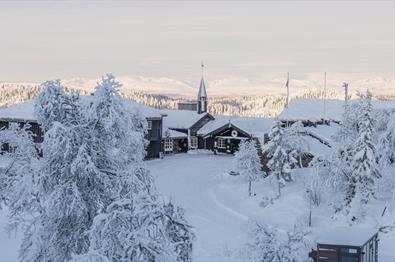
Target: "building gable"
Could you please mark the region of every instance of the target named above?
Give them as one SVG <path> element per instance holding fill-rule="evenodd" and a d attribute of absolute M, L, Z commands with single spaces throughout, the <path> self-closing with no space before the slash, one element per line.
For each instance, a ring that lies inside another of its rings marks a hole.
<path fill-rule="evenodd" d="M 251 138 L 252 136 L 248 133 L 240 128 L 230 123 L 231 124 L 226 124 L 215 130 L 209 133 L 204 136 L 205 138 L 208 137 L 220 136 L 229 137 L 240 137 Z M 232 131 L 236 131 L 238 133 L 236 133 Z M 235 136 L 233 135 L 238 134 Z"/>

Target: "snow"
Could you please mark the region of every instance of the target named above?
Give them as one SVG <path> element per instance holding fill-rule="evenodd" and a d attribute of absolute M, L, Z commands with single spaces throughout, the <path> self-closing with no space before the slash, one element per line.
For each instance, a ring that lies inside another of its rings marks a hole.
<path fill-rule="evenodd" d="M 279 115 L 278 118 L 282 120 L 306 120 L 315 121 L 320 120 L 324 118 L 324 114 L 323 109 L 324 101 L 321 99 L 296 99 L 290 103 L 289 107 L 284 109 Z M 326 101 L 326 108 L 325 119 L 332 120 L 340 121 L 342 119 L 342 115 L 344 111 L 344 107 L 345 103 L 344 100 L 328 99 Z M 375 109 L 395 109 L 395 100 L 389 100 L 387 101 L 372 101 L 373 107 Z M 350 100 L 348 103 L 351 105 L 357 100 Z"/>
<path fill-rule="evenodd" d="M 306 222 L 309 205 L 305 195 L 306 178 L 311 174 L 309 169 L 300 169 L 295 171 L 293 176 L 296 181 L 284 188 L 282 197 L 264 208 L 259 205 L 263 196 L 271 196 L 275 194 L 277 189 L 275 183 L 267 180 L 253 184 L 253 191 L 257 196 L 249 198 L 247 183 L 239 176 L 231 176 L 227 173 L 233 169 L 233 157 L 224 155 L 215 155 L 207 153 L 197 153 L 193 154 L 180 154 L 166 157 L 162 160 L 154 160 L 149 162 L 149 166 L 156 180 L 159 191 L 169 196 L 172 200 L 186 209 L 187 220 L 194 226 L 197 237 L 194 248 L 194 261 L 205 262 L 244 261 L 239 256 L 238 250 L 242 247 L 246 240 L 246 222 L 252 218 L 273 226 L 282 231 L 290 230 L 295 223 Z M 324 230 L 330 231 L 337 226 L 348 227 L 340 221 L 332 221 L 330 211 L 323 207 L 313 208 L 313 233 Z M 395 262 L 395 254 L 392 250 L 395 242 L 395 233 L 380 235 L 379 250 L 379 258 L 381 262 Z M 371 228 L 374 233 L 375 220 L 373 219 L 360 227 L 367 229 Z M 339 238 L 347 238 L 347 234 L 341 234 Z"/>
<path fill-rule="evenodd" d="M 275 195 L 277 189 L 274 181 L 267 180 L 253 183 L 253 192 L 257 193 L 255 197 L 248 197 L 248 184 L 239 176 L 232 176 L 227 173 L 233 169 L 233 157 L 228 155 L 215 155 L 206 151 L 198 150 L 191 153 L 165 156 L 163 160 L 159 159 L 145 162 L 156 180 L 157 186 L 160 192 L 166 195 L 175 203 L 185 208 L 187 220 L 194 228 L 197 238 L 194 244 L 194 262 L 229 262 L 244 261 L 239 256 L 238 250 L 243 247 L 247 237 L 246 228 L 247 221 L 252 218 L 277 228 L 283 232 L 292 228 L 295 223 L 306 223 L 309 205 L 305 197 L 305 186 L 313 170 L 307 169 L 296 169 L 292 177 L 296 180 L 283 189 L 282 197 L 265 207 L 261 206 L 262 198 L 266 196 L 270 197 Z M 336 227 L 348 227 L 341 221 L 335 221 L 330 218 L 331 214 L 327 207 L 321 206 L 312 208 L 313 235 L 320 237 L 316 232 L 329 231 Z M 8 238 L 5 232 L 1 231 L 0 261 L 17 261 L 17 252 L 20 242 L 20 236 Z M 395 233 L 380 234 L 379 251 L 379 262 L 395 262 L 395 253 L 393 249 L 395 241 Z M 370 217 L 360 228 L 374 229 L 377 222 L 377 217 Z M 380 214 L 384 203 L 374 202 L 370 209 L 372 214 Z M 3 209 L 0 213 L 0 229 L 5 227 L 7 210 Z M 390 216 L 394 217 L 395 207 L 388 210 Z M 340 238 L 346 238 L 348 234 L 341 234 Z M 329 238 L 334 234 L 328 234 Z"/>

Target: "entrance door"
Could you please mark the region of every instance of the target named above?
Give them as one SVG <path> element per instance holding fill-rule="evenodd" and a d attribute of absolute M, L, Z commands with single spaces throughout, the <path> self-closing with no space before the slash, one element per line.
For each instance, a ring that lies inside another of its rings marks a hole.
<path fill-rule="evenodd" d="M 357 249 L 355 248 L 341 248 L 341 262 L 360 262 L 359 259 L 359 254 Z"/>

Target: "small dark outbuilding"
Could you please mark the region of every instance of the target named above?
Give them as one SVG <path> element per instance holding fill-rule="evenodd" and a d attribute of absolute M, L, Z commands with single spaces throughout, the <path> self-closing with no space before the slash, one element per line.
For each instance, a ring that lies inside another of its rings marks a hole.
<path fill-rule="evenodd" d="M 377 231 L 373 231 L 365 228 L 349 227 L 351 228 L 332 228 L 318 233 L 317 250 L 317 262 L 378 262 L 378 235 Z"/>

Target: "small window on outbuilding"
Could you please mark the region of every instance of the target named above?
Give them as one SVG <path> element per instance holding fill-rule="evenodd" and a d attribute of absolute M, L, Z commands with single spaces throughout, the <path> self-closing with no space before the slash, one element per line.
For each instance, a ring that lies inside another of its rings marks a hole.
<path fill-rule="evenodd" d="M 173 150 L 173 140 L 171 139 L 166 139 L 164 142 L 164 148 L 165 152 L 172 152 Z"/>
<path fill-rule="evenodd" d="M 152 129 L 152 120 L 148 120 L 147 123 L 147 129 L 150 130 Z"/>

